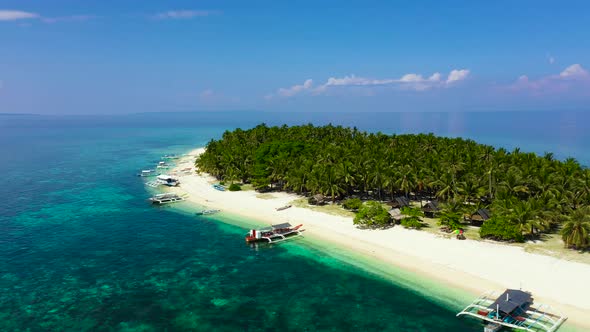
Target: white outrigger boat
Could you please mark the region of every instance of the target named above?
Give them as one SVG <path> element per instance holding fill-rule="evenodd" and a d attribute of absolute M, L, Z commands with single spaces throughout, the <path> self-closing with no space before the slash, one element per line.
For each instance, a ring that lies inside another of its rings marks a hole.
<path fill-rule="evenodd" d="M 285 240 L 292 237 L 300 236 L 303 230 L 299 229 L 304 225 L 302 224 L 294 227 L 289 223 L 281 223 L 283 224 L 278 224 L 265 228 L 257 230 L 253 229 L 248 233 L 246 235 L 245 239 L 247 243 L 262 242 L 274 243 Z"/>
<path fill-rule="evenodd" d="M 142 170 L 138 175 L 138 176 L 143 177 L 148 177 L 155 176 L 157 175 L 155 170 L 149 169 L 147 170 Z"/>
<path fill-rule="evenodd" d="M 155 181 L 147 182 L 146 185 L 152 187 L 157 187 L 161 185 L 164 185 L 170 187 L 175 187 L 177 186 L 181 183 L 178 179 L 166 174 L 161 174 L 159 175 L 158 175 Z"/>
<path fill-rule="evenodd" d="M 166 163 L 167 162 L 161 161 L 161 163 L 160 161 L 156 167 L 158 169 L 167 169 L 171 166 Z"/>
<path fill-rule="evenodd" d="M 554 309 L 547 305 L 541 304 L 533 305 L 533 298 L 531 293 L 520 290 L 511 289 L 507 289 L 502 293 L 490 292 L 479 297 L 456 315 L 461 316 L 465 315 L 474 318 L 479 319 L 485 322 L 484 332 L 496 332 L 505 327 L 514 331 L 541 332 L 555 332 L 563 323 L 568 318 Z"/>
<path fill-rule="evenodd" d="M 184 197 L 174 193 L 162 193 L 164 194 L 159 194 L 155 195 L 148 199 L 153 203 L 151 204 L 161 205 L 179 202 L 183 201 L 186 199 Z"/>

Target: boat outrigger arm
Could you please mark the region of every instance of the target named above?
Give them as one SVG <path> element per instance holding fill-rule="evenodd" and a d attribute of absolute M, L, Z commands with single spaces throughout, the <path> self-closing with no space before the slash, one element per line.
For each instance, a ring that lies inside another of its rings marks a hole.
<path fill-rule="evenodd" d="M 510 298 L 510 292 L 521 292 L 523 291 L 507 290 L 498 297 L 498 293 L 493 291 L 485 293 L 476 299 L 455 316 L 465 315 L 486 321 L 490 323 L 508 327 L 517 330 L 533 332 L 555 332 L 567 318 L 549 305 L 537 304 L 534 308 L 528 305 L 518 305 L 508 313 L 503 311 L 500 307 L 500 302 L 512 302 Z"/>

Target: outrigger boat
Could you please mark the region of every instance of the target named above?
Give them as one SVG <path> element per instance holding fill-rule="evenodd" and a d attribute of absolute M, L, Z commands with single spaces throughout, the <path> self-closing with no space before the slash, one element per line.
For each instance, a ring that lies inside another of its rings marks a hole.
<path fill-rule="evenodd" d="M 142 170 L 138 175 L 138 176 L 143 177 L 148 177 L 155 176 L 157 175 L 155 170 L 147 169 L 149 170 Z"/>
<path fill-rule="evenodd" d="M 162 161 L 160 162 L 159 162 L 157 166 L 156 167 L 156 168 L 161 169 L 167 169 L 171 166 L 167 164 L 163 161 Z"/>
<path fill-rule="evenodd" d="M 274 210 L 278 211 L 281 211 L 292 207 L 292 205 L 287 205 L 285 206 L 279 207 Z"/>
<path fill-rule="evenodd" d="M 177 179 L 169 175 L 163 174 L 162 174 L 157 177 L 156 181 L 158 184 L 165 185 L 170 187 L 177 186 L 180 184 L 180 181 Z"/>
<path fill-rule="evenodd" d="M 281 223 L 283 224 L 278 224 L 265 228 L 257 230 L 253 229 L 249 231 L 246 235 L 245 239 L 247 243 L 262 242 L 274 243 L 285 240 L 288 238 L 298 236 L 302 234 L 300 228 L 304 225 L 302 224 L 294 227 L 289 223 Z"/>
<path fill-rule="evenodd" d="M 217 190 L 221 191 L 225 191 L 227 189 L 222 185 L 218 184 L 214 184 L 213 187 L 214 188 Z"/>
<path fill-rule="evenodd" d="M 456 315 L 459 316 L 465 315 L 479 319 L 487 323 L 484 327 L 484 332 L 496 332 L 504 327 L 515 330 L 533 332 L 555 332 L 567 318 L 564 315 L 555 313 L 554 309 L 547 305 L 540 304 L 533 306 L 533 299 L 531 293 L 520 290 L 508 289 L 498 296 L 496 292 L 490 292 L 481 296 L 475 300 L 463 310 Z"/>
<path fill-rule="evenodd" d="M 162 205 L 172 203 L 180 202 L 185 200 L 185 198 L 184 197 L 174 193 L 162 193 L 164 194 L 159 194 L 155 195 L 148 199 L 153 203 L 151 204 Z"/>
<path fill-rule="evenodd" d="M 170 160 L 182 158 L 181 157 L 180 155 L 165 155 L 161 157 L 162 159 L 166 160 Z"/>
<path fill-rule="evenodd" d="M 222 210 L 216 209 L 206 209 L 208 210 L 199 211 L 201 212 L 196 212 L 195 215 L 208 215 L 220 212 Z"/>

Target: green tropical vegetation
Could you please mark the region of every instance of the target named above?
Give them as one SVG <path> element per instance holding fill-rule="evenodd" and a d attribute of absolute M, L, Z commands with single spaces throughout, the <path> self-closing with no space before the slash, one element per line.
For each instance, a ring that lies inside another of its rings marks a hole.
<path fill-rule="evenodd" d="M 508 241 L 521 241 L 538 238 L 544 234 L 561 232 L 568 247 L 579 248 L 588 246 L 588 221 L 577 216 L 588 213 L 587 208 L 590 204 L 590 170 L 571 158 L 561 161 L 548 152 L 541 156 L 516 149 L 512 151 L 481 144 L 469 139 L 442 137 L 426 134 L 387 135 L 380 133 L 366 133 L 356 129 L 330 125 L 318 127 L 312 125 L 271 127 L 262 124 L 248 130 L 225 131 L 221 139 L 209 141 L 206 150 L 195 163 L 199 169 L 215 176 L 222 181 L 252 184 L 258 191 L 283 190 L 308 196 L 322 194 L 334 203 L 350 198 L 383 201 L 402 195 L 418 202 L 435 199 L 443 203 L 441 224 L 456 229 L 462 216 L 486 207 L 494 218 L 485 222 L 479 234 L 483 237 Z"/>
<path fill-rule="evenodd" d="M 352 222 L 356 225 L 360 225 L 366 227 L 385 227 L 391 224 L 392 219 L 388 211 L 384 208 L 382 204 L 376 201 L 367 201 L 362 204 Z"/>
<path fill-rule="evenodd" d="M 240 185 L 236 183 L 232 183 L 228 188 L 229 191 L 238 191 L 242 190 L 241 186 Z"/>
<path fill-rule="evenodd" d="M 590 207 L 586 206 L 575 211 L 570 215 L 562 230 L 562 238 L 566 246 L 575 249 L 587 249 L 590 245 Z"/>
<path fill-rule="evenodd" d="M 342 203 L 342 207 L 348 210 L 352 210 L 355 211 L 359 209 L 362 205 L 363 203 L 361 199 L 359 198 L 351 198 L 344 200 Z"/>

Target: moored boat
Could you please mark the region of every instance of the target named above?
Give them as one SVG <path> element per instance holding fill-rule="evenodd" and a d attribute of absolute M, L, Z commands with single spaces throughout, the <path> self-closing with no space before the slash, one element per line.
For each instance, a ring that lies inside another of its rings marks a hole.
<path fill-rule="evenodd" d="M 507 289 L 502 293 L 490 292 L 479 297 L 456 315 L 461 316 L 465 315 L 482 320 L 486 324 L 484 327 L 484 332 L 496 332 L 500 330 L 504 327 L 516 331 L 539 332 L 555 332 L 563 323 L 568 318 L 550 306 L 545 304 L 540 304 L 534 305 L 532 294 L 521 290 L 511 289 Z"/>
<path fill-rule="evenodd" d="M 138 175 L 138 176 L 143 177 L 148 177 L 155 176 L 157 175 L 155 170 L 147 169 L 149 170 L 142 170 Z"/>
<path fill-rule="evenodd" d="M 173 193 L 166 193 L 162 194 L 159 194 L 155 195 L 148 199 L 153 203 L 151 204 L 161 205 L 178 202 L 184 201 L 186 199 L 185 198 L 177 194 Z"/>
<path fill-rule="evenodd" d="M 177 186 L 180 184 L 180 181 L 177 179 L 169 175 L 165 174 L 160 174 L 156 179 L 156 183 L 160 184 L 161 185 L 165 185 L 170 187 Z"/>
<path fill-rule="evenodd" d="M 283 223 L 281 224 L 272 225 L 269 227 L 263 228 L 258 230 L 254 229 L 250 230 L 246 235 L 245 239 L 247 243 L 261 242 L 265 242 L 272 243 L 282 241 L 288 238 L 297 236 L 301 235 L 301 228 L 303 224 L 294 227 L 289 223 Z"/>
<path fill-rule="evenodd" d="M 156 168 L 161 169 L 167 169 L 171 166 L 166 163 L 167 162 L 165 162 L 163 161 L 159 162 L 157 166 L 156 167 Z"/>

